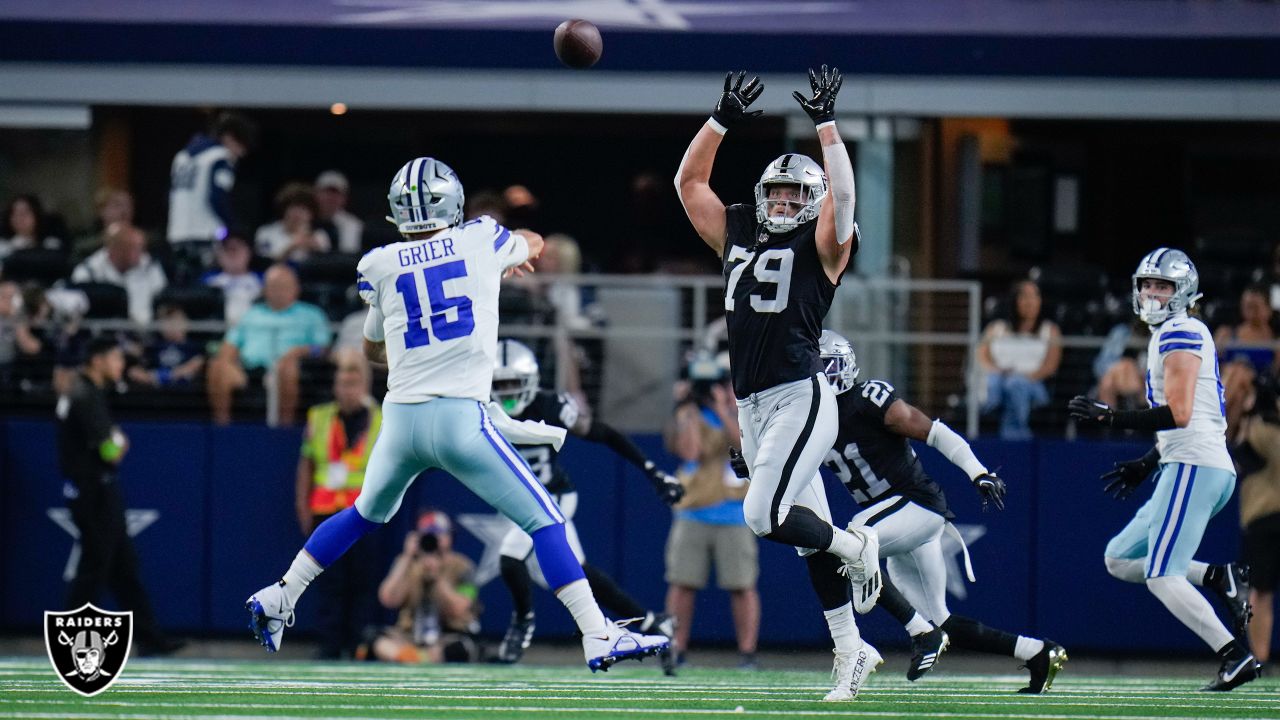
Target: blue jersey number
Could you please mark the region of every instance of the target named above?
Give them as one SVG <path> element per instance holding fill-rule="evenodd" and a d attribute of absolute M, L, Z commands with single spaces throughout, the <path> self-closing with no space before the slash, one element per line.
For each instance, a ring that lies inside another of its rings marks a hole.
<path fill-rule="evenodd" d="M 469 336 L 475 328 L 471 299 L 465 296 L 450 297 L 445 294 L 444 282 L 451 279 L 467 277 L 467 272 L 463 259 L 425 268 L 421 271 L 426 283 L 430 316 L 430 332 L 423 320 L 423 309 L 415 279 L 415 273 L 404 273 L 396 278 L 396 289 L 403 297 L 408 318 L 408 328 L 404 336 L 405 348 L 409 349 L 430 344 L 432 332 L 438 340 L 445 341 Z M 447 312 L 456 308 L 456 318 L 450 321 Z"/>

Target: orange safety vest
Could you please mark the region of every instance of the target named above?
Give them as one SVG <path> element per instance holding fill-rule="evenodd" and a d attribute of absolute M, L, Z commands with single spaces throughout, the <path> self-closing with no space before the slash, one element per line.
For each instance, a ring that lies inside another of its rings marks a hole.
<path fill-rule="evenodd" d="M 304 441 L 303 453 L 313 461 L 315 467 L 309 503 L 312 512 L 319 515 L 333 514 L 352 506 L 360 493 L 371 450 L 380 430 L 382 416 L 380 407 L 373 403 L 369 404 L 369 427 L 353 442 L 349 442 L 335 402 L 313 406 L 308 412 L 307 436 Z"/>

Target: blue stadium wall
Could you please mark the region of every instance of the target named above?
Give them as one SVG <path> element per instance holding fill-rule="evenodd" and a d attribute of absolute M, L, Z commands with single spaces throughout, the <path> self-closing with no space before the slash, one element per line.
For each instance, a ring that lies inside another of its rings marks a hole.
<path fill-rule="evenodd" d="M 990 467 L 1000 467 L 1011 488 L 1004 513 L 983 513 L 963 476 L 932 449 L 919 448 L 924 465 L 946 487 L 960 527 L 968 537 L 978 582 L 960 584 L 964 597 L 951 597 L 951 609 L 1001 627 L 1051 637 L 1071 647 L 1119 652 L 1203 651 L 1199 640 L 1165 613 L 1144 587 L 1114 581 L 1105 572 L 1101 556 L 1107 540 L 1125 524 L 1142 500 L 1119 502 L 1102 495 L 1097 477 L 1114 460 L 1139 454 L 1144 448 L 1134 443 L 1045 441 L 1021 442 L 978 441 L 975 449 Z M 121 472 L 128 508 L 157 510 L 159 516 L 135 537 L 145 579 L 161 623 L 177 633 L 247 635 L 242 605 L 245 597 L 283 571 L 303 540 L 293 516 L 293 489 L 300 432 L 251 426 L 216 428 L 201 424 L 139 424 L 125 425 L 133 446 Z M 38 635 L 44 610 L 62 609 L 66 587 L 62 577 L 74 540 L 49 514 L 63 505 L 51 422 L 0 420 L 0 513 L 4 551 L 0 555 L 0 631 Z M 671 516 L 639 473 L 599 446 L 571 439 L 563 460 L 581 490 L 577 521 L 589 560 L 611 573 L 649 607 L 660 607 L 664 599 L 663 554 Z M 761 542 L 762 645 L 824 645 L 826 629 L 801 562 L 790 548 Z M 389 564 L 416 509 L 431 504 L 454 515 L 492 513 L 480 500 L 444 474 L 423 475 L 411 489 L 401 512 L 379 538 Z M 713 588 L 698 596 L 694 642 L 729 643 L 734 638 L 727 597 Z M 1215 563 L 1235 558 L 1239 543 L 1235 502 L 1213 522 L 1198 557 Z M 498 579 L 481 588 L 485 634 L 501 634 L 511 606 Z M 539 635 L 569 637 L 571 620 L 548 593 L 538 594 Z M 859 621 L 869 638 L 889 646 L 906 644 L 902 631 L 882 610 Z M 455 522 L 456 549 L 480 559 L 485 544 Z M 846 521 L 856 509 L 842 489 L 828 480 L 837 520 Z M 656 435 L 636 438 L 645 450 L 669 462 Z M 304 601 L 297 628 L 305 634 L 315 606 Z"/>

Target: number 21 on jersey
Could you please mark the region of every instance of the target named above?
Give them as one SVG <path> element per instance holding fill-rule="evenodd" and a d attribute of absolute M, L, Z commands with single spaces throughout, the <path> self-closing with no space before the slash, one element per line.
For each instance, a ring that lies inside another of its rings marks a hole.
<path fill-rule="evenodd" d="M 764 313 L 778 313 L 784 311 L 788 304 L 792 270 L 794 262 L 794 251 L 790 248 L 776 248 L 763 251 L 754 264 L 753 274 L 758 283 L 776 285 L 776 290 L 772 299 L 767 299 L 757 294 L 750 295 L 750 305 L 754 311 Z M 728 258 L 730 262 L 743 260 L 731 269 L 725 296 L 725 311 L 735 311 L 734 292 L 747 266 L 752 265 L 752 261 L 756 254 L 734 244 L 730 250 Z M 776 261 L 776 267 L 769 266 Z"/>
<path fill-rule="evenodd" d="M 404 338 L 405 348 L 409 349 L 430 344 L 432 334 L 441 342 L 471 335 L 475 327 L 471 299 L 465 296 L 450 297 L 445 293 L 444 283 L 449 280 L 468 276 L 464 260 L 456 260 L 444 264 L 422 268 L 421 273 L 426 285 L 430 325 L 430 331 L 423 317 L 423 307 L 418 290 L 416 272 L 403 273 L 396 278 L 395 287 L 404 300 L 408 323 Z M 456 317 L 450 321 L 448 314 L 449 309 L 456 309 Z"/>

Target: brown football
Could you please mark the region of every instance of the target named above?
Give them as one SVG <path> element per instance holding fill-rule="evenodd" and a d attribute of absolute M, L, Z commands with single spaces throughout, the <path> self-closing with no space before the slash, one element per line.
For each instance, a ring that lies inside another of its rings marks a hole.
<path fill-rule="evenodd" d="M 554 50 L 558 58 L 564 65 L 574 68 L 586 68 L 592 66 L 600 59 L 602 52 L 602 39 L 598 28 L 591 22 L 581 19 L 571 19 L 563 22 L 555 30 L 553 41 Z"/>

